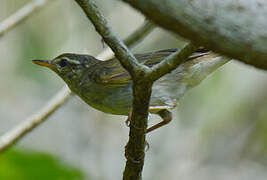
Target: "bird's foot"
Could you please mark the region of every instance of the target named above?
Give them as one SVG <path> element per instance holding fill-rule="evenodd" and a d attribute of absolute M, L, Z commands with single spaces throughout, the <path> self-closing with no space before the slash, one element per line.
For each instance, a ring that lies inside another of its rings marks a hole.
<path fill-rule="evenodd" d="M 125 122 L 126 126 L 129 127 L 130 127 L 130 123 L 132 115 L 132 110 L 130 110 L 128 114 L 128 117 L 126 121 Z"/>
<path fill-rule="evenodd" d="M 132 109 L 131 109 L 128 114 L 128 117 L 126 121 L 125 122 L 126 126 L 129 127 L 131 126 L 138 130 L 143 130 L 143 128 L 139 127 L 136 126 L 131 123 L 132 115 Z"/>

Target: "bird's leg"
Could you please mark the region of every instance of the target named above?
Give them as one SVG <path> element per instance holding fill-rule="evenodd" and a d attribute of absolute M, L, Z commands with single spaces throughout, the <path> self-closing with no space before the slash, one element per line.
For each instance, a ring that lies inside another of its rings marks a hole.
<path fill-rule="evenodd" d="M 166 109 L 162 109 L 164 110 L 160 110 L 157 114 L 163 119 L 160 123 L 156 124 L 151 127 L 147 129 L 146 133 L 148 133 L 165 125 L 169 123 L 172 119 L 172 113 Z"/>
<path fill-rule="evenodd" d="M 126 121 L 125 122 L 126 126 L 129 127 L 130 127 L 131 120 L 132 116 L 132 109 L 131 109 L 128 114 L 128 117 Z M 146 146 L 145 151 L 148 151 L 150 147 L 149 143 L 146 141 L 145 140 Z M 142 129 L 140 128 L 134 127 L 137 129 Z"/>
<path fill-rule="evenodd" d="M 162 109 L 164 110 L 160 110 L 157 114 L 163 119 L 160 123 L 154 125 L 146 130 L 146 133 L 148 133 L 165 125 L 169 123 L 172 119 L 172 113 L 166 109 Z M 126 126 L 130 127 L 130 123 L 132 116 L 132 108 L 129 112 L 127 120 L 125 122 Z M 135 127 L 135 128 L 139 129 L 136 127 Z"/>
<path fill-rule="evenodd" d="M 126 126 L 129 127 L 130 127 L 130 123 L 132 116 L 132 110 L 131 108 L 128 114 L 128 117 L 125 122 Z M 151 114 L 149 112 L 148 117 L 148 121 L 151 117 Z M 139 129 L 138 127 L 137 129 Z"/>
<path fill-rule="evenodd" d="M 127 121 L 126 119 L 125 123 L 127 127 L 133 126 L 135 129 L 139 130 L 142 130 L 142 128 L 137 127 L 131 124 L 132 114 L 132 109 L 129 110 L 131 111 L 129 111 Z"/>

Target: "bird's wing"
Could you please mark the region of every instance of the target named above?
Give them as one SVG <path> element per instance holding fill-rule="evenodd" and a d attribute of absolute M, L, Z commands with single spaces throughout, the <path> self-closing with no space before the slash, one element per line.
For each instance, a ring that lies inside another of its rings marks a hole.
<path fill-rule="evenodd" d="M 95 82 L 103 85 L 112 86 L 122 86 L 128 84 L 130 80 L 131 82 L 131 77 L 129 73 L 121 66 L 119 61 L 115 58 L 109 60 L 100 62 L 102 65 L 97 68 L 95 69 L 97 69 L 94 73 L 94 78 Z M 162 61 L 164 58 L 177 51 L 177 49 L 166 49 L 168 50 L 163 50 L 159 51 L 146 53 L 142 54 L 135 54 L 136 59 L 141 63 L 150 67 Z M 194 59 L 201 56 L 207 52 L 196 52 L 191 55 L 188 59 Z"/>
<path fill-rule="evenodd" d="M 131 78 L 128 72 L 122 67 L 117 59 L 113 59 L 109 60 L 100 62 L 101 64 L 94 70 L 93 75 L 93 80 L 97 83 L 102 85 L 111 86 L 123 86 L 127 84 L 131 79 Z"/>

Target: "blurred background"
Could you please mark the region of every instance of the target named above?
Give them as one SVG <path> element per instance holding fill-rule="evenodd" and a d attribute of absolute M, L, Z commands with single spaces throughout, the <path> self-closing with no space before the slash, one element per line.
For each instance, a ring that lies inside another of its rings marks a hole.
<path fill-rule="evenodd" d="M 151 148 L 146 153 L 143 179 L 148 180 L 176 179 L 183 180 L 252 180 L 267 180 L 267 73 L 233 60 L 219 69 L 205 80 L 202 84 L 188 92 L 174 111 L 174 120 L 168 125 L 146 136 Z M 45 179 L 94 179 L 98 180 L 121 179 L 125 164 L 124 147 L 128 139 L 128 129 L 124 122 L 126 117 L 105 114 L 89 107 L 75 95 L 45 122 L 22 139 L 18 144 L 8 151 L 0 154 L 0 180 Z M 96 32 L 79 7 L 73 0 L 55 0 L 21 24 L 4 35 L 0 39 L 0 135 L 10 130 L 45 105 L 50 98 L 64 85 L 63 81 L 50 70 L 32 64 L 31 60 L 36 58 L 45 59 L 50 59 L 64 52 L 86 53 L 92 55 L 96 55 L 104 49 L 100 37 Z M 97 3 L 115 32 L 123 39 L 141 25 L 145 20 L 143 16 L 127 5 L 118 0 L 98 0 Z M 184 40 L 160 28 L 156 28 L 153 32 L 134 48 L 133 52 L 140 53 L 163 49 L 180 47 L 184 44 Z M 30 1 L 24 0 L 0 0 L 0 23 Z M 152 116 L 148 123 L 153 124 L 160 120 L 157 116 Z"/>

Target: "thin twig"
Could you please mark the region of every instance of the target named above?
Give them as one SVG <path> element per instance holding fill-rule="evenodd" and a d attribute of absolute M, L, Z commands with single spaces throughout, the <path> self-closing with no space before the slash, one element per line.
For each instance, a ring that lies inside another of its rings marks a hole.
<path fill-rule="evenodd" d="M 33 0 L 33 1 L 27 4 L 12 15 L 8 18 L 3 21 L 0 25 L 0 37 L 8 31 L 15 27 L 15 26 L 19 24 L 25 20 L 29 17 L 35 12 L 41 8 L 49 2 L 52 2 L 48 0 Z"/>
<path fill-rule="evenodd" d="M 191 43 L 187 43 L 184 47 L 172 54 L 167 57 L 162 61 L 151 68 L 151 71 L 149 75 L 153 81 L 157 80 L 158 79 L 167 73 L 168 73 L 173 70 L 188 59 L 186 58 L 189 57 L 198 47 L 194 45 Z"/>
<path fill-rule="evenodd" d="M 33 115 L 24 120 L 24 121 L 0 137 L 0 152 L 4 151 L 5 150 L 22 138 L 29 132 L 40 125 L 43 122 L 69 99 L 72 94 L 66 84 L 57 94 L 57 95 L 52 98 L 43 108 Z M 132 47 L 136 45 L 136 41 L 140 42 L 140 40 L 145 38 L 145 36 L 146 35 L 148 35 L 148 31 L 150 32 L 155 28 L 151 28 L 149 24 L 152 24 L 148 22 L 146 22 L 134 32 L 128 36 L 131 37 L 136 37 L 136 39 L 130 38 L 133 40 L 126 42 L 128 47 Z M 109 59 L 113 56 L 113 52 L 109 49 L 105 49 L 95 58 L 100 59 Z M 143 32 L 144 35 L 141 35 L 142 33 Z M 128 39 L 127 37 L 125 41 Z"/>
<path fill-rule="evenodd" d="M 71 95 L 71 92 L 67 86 L 64 86 L 61 91 L 60 91 L 48 102 L 46 106 L 45 106 L 39 111 L 31 116 L 25 120 L 20 124 L 2 136 L 0 138 L 0 152 L 2 152 L 13 144 L 20 139 L 29 132 L 35 127 L 36 127 L 40 124 L 45 120 L 63 104 L 68 100 Z"/>
<path fill-rule="evenodd" d="M 146 20 L 140 28 L 138 29 L 124 40 L 124 44 L 129 48 L 132 46 L 136 45 L 135 44 L 140 42 L 140 40 L 143 40 L 145 36 L 146 36 L 154 29 L 155 25 L 151 22 L 147 20 Z"/>

